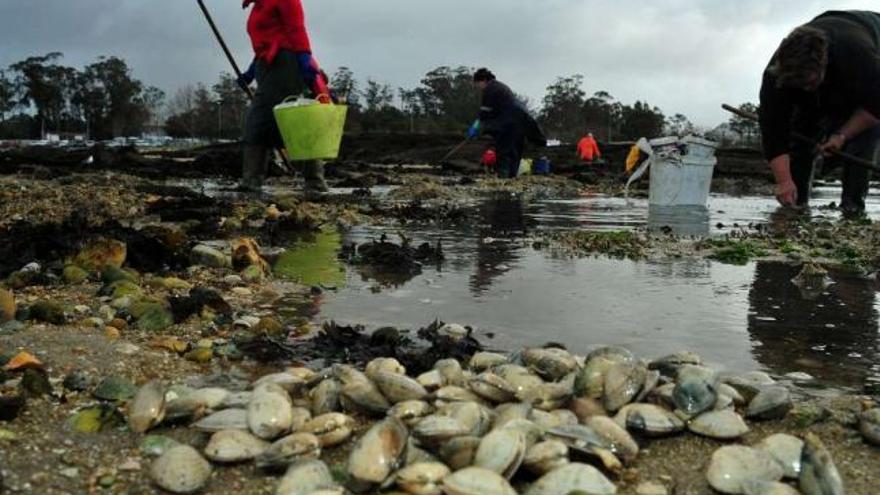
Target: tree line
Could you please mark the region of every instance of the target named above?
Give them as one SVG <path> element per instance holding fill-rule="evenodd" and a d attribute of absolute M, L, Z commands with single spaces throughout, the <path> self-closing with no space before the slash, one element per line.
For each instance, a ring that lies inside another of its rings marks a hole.
<path fill-rule="evenodd" d="M 94 139 L 139 135 L 146 130 L 161 127 L 170 137 L 238 140 L 242 134 L 248 101 L 231 74 L 223 73 L 211 86 L 201 83 L 184 86 L 167 99 L 162 91 L 137 80 L 124 60 L 118 57 L 101 57 L 80 70 L 61 64 L 62 54 L 55 52 L 43 56 L 29 57 L 0 71 L 0 138 L 34 138 L 47 132 L 86 133 Z M 426 73 L 415 88 L 396 87 L 370 78 L 360 82 L 350 68 L 340 67 L 331 78 L 331 87 L 350 106 L 347 133 L 460 133 L 475 117 L 481 96 L 472 82 L 474 68 L 441 66 Z M 521 96 L 522 103 L 535 115 L 549 137 L 571 143 L 588 131 L 603 141 L 625 140 L 666 135 L 684 135 L 696 129 L 686 116 L 679 113 L 668 116 L 644 100 L 625 105 L 606 91 L 599 90 L 588 96 L 582 74 L 557 77 L 548 87 L 538 105 Z M 756 141 L 760 138 L 753 123 L 733 116 L 725 128 L 746 141 Z M 744 108 L 755 111 L 754 105 L 744 104 Z"/>
<path fill-rule="evenodd" d="M 60 62 L 64 56 L 59 51 L 44 55 L 29 57 L 0 70 L 0 137 L 24 139 L 42 136 L 49 132 L 65 134 L 86 134 L 95 139 L 101 139 L 142 134 L 150 123 L 156 121 L 164 100 L 164 92 L 157 88 L 145 85 L 134 77 L 126 62 L 118 57 L 100 57 L 94 62 L 80 69 L 67 66 Z"/>

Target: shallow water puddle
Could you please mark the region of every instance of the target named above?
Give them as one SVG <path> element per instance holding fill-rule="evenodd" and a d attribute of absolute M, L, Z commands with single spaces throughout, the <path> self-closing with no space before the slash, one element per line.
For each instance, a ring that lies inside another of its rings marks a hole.
<path fill-rule="evenodd" d="M 685 349 L 695 351 L 716 366 L 733 371 L 760 368 L 779 374 L 803 370 L 830 385 L 859 388 L 880 378 L 876 363 L 880 359 L 877 284 L 871 280 L 832 273 L 833 284 L 820 294 L 803 295 L 791 281 L 800 267 L 762 261 L 740 267 L 699 259 L 658 262 L 617 261 L 604 258 L 566 259 L 532 246 L 529 236 L 548 230 L 578 229 L 611 230 L 647 226 L 647 206 L 643 199 L 627 204 L 624 199 L 600 197 L 566 201 L 540 201 L 528 204 L 512 196 L 485 202 L 480 209 L 479 222 L 453 230 L 407 230 L 415 241 L 442 242 L 447 260 L 438 267 L 425 267 L 423 273 L 408 280 L 378 280 L 363 271 L 348 270 L 345 287 L 325 298 L 320 318 L 366 324 L 370 329 L 387 325 L 417 329 L 435 318 L 471 325 L 496 335 L 494 345 L 503 349 L 558 341 L 579 352 L 604 344 L 624 345 L 640 355 L 653 357 Z M 737 198 L 716 196 L 699 227 L 711 235 L 772 221 L 776 204 L 765 198 Z M 380 228 L 363 226 L 343 235 L 343 242 L 365 242 L 387 233 Z M 878 216 L 878 202 L 872 198 L 871 215 Z M 813 215 L 834 216 L 834 212 L 816 211 Z M 694 230 L 686 221 L 682 228 Z"/>

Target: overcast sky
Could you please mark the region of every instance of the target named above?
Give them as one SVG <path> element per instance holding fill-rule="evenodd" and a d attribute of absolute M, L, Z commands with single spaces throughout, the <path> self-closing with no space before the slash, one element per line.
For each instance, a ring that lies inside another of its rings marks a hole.
<path fill-rule="evenodd" d="M 666 114 L 683 113 L 700 126 L 713 126 L 727 119 L 719 104 L 756 101 L 761 71 L 782 37 L 791 29 L 827 9 L 869 9 L 878 4 L 876 0 L 654 0 L 650 1 L 618 0 L 303 0 L 314 52 L 329 74 L 342 65 L 350 67 L 359 79 L 371 78 L 397 86 L 414 87 L 425 72 L 441 65 L 488 66 L 503 81 L 538 104 L 547 86 L 559 75 L 584 74 L 587 94 L 604 89 L 626 104 L 641 99 L 661 108 Z M 32 55 L 61 50 L 66 64 L 79 67 L 102 55 L 116 55 L 126 59 L 139 79 L 172 93 L 183 84 L 214 81 L 228 66 L 193 0 L 0 0 L 0 68 Z M 241 0 L 205 0 L 241 65 L 247 65 L 252 53 L 245 31 L 246 11 L 241 10 Z"/>

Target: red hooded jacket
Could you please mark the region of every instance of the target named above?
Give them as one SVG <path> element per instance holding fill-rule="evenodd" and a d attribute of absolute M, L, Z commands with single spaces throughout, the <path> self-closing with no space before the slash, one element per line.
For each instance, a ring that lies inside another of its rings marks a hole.
<path fill-rule="evenodd" d="M 251 40 L 256 57 L 272 64 L 279 50 L 286 49 L 296 52 L 311 52 L 310 40 L 305 25 L 304 11 L 300 0 L 243 0 L 243 8 L 253 5 L 247 24 L 247 30 Z"/>

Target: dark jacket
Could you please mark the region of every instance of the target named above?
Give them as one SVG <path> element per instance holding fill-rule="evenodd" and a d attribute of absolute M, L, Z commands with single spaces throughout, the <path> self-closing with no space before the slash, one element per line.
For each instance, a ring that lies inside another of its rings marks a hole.
<path fill-rule="evenodd" d="M 829 11 L 822 14 L 806 25 L 826 32 L 830 40 L 828 64 L 824 81 L 815 92 L 777 87 L 776 78 L 770 71 L 776 60 L 774 56 L 764 73 L 760 97 L 760 120 L 764 155 L 768 160 L 790 152 L 793 120 L 796 114 L 809 115 L 819 124 L 819 119 L 827 126 L 840 125 L 859 108 L 863 108 L 880 119 L 880 14 L 866 11 Z"/>
<path fill-rule="evenodd" d="M 509 87 L 497 80 L 491 80 L 483 91 L 479 116 L 483 132 L 492 135 L 497 139 L 504 135 L 523 135 L 531 142 L 542 146 L 546 144 L 546 138 L 535 120 Z"/>

